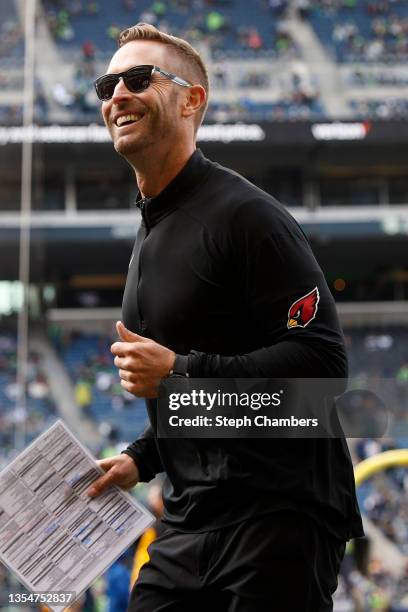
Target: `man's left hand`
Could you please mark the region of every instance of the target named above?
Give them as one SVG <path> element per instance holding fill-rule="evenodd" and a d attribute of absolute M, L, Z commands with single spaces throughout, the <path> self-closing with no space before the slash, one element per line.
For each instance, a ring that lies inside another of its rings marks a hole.
<path fill-rule="evenodd" d="M 111 347 L 111 351 L 115 356 L 114 363 L 119 369 L 119 375 L 121 379 L 121 386 L 136 397 L 156 398 L 158 394 L 158 388 L 162 378 L 168 376 L 174 364 L 176 353 L 150 339 L 134 333 L 127 329 L 120 320 L 115 326 L 122 342 L 115 342 Z"/>

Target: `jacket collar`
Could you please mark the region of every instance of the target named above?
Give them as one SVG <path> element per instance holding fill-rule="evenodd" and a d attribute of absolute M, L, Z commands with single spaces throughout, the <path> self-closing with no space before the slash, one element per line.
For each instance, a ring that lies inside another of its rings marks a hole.
<path fill-rule="evenodd" d="M 159 222 L 165 216 L 171 212 L 181 204 L 190 194 L 193 189 L 203 178 L 210 168 L 210 163 L 204 156 L 200 149 L 196 149 L 186 164 L 176 177 L 170 182 L 161 193 L 152 198 L 142 198 L 140 190 L 136 199 L 136 204 L 141 210 L 144 222 L 150 227 Z"/>

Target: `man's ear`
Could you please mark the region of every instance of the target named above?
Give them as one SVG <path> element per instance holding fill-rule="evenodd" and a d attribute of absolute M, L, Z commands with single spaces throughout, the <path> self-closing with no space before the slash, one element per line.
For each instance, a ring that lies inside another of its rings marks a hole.
<path fill-rule="evenodd" d="M 186 93 L 185 102 L 183 106 L 182 113 L 182 117 L 189 117 L 195 114 L 205 104 L 206 100 L 206 92 L 204 88 L 200 85 L 194 85 L 189 87 Z"/>

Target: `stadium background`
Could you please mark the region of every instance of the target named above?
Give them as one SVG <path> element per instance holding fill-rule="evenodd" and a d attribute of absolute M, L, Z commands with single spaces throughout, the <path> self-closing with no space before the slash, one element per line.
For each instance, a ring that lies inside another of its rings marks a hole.
<path fill-rule="evenodd" d="M 387 380 L 393 384 L 391 418 L 386 437 L 349 441 L 355 462 L 386 449 L 407 447 L 408 317 L 408 0 L 1 0 L 0 13 L 0 466 L 60 415 L 89 448 L 102 457 L 121 448 L 142 430 L 146 417 L 143 403 L 121 390 L 109 350 L 118 317 L 129 258 L 140 218 L 134 205 L 136 186 L 128 165 L 116 155 L 103 126 L 91 81 L 104 72 L 121 29 L 142 20 L 188 39 L 200 50 L 209 65 L 212 89 L 210 106 L 198 143 L 207 156 L 238 171 L 288 206 L 307 234 L 337 302 L 348 345 L 352 376 L 360 383 Z M 408 611 L 408 473 L 402 468 L 377 474 L 358 489 L 369 538 L 349 545 L 335 602 L 335 612 Z M 97 583 L 80 609 L 123 611 L 117 591 L 126 589 L 133 552 Z M 7 594 L 21 588 L 0 565 L 0 608 L 8 611 Z M 148 486 L 136 489 L 141 500 L 148 500 Z M 35 5 L 35 18 L 30 22 L 30 11 Z"/>

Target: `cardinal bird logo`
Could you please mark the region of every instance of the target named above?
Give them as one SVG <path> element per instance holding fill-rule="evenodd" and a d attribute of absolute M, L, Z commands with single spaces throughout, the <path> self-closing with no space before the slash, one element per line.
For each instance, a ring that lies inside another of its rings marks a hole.
<path fill-rule="evenodd" d="M 315 318 L 317 311 L 320 297 L 317 285 L 314 289 L 294 302 L 289 308 L 287 325 L 288 329 L 299 327 L 305 327 Z"/>

